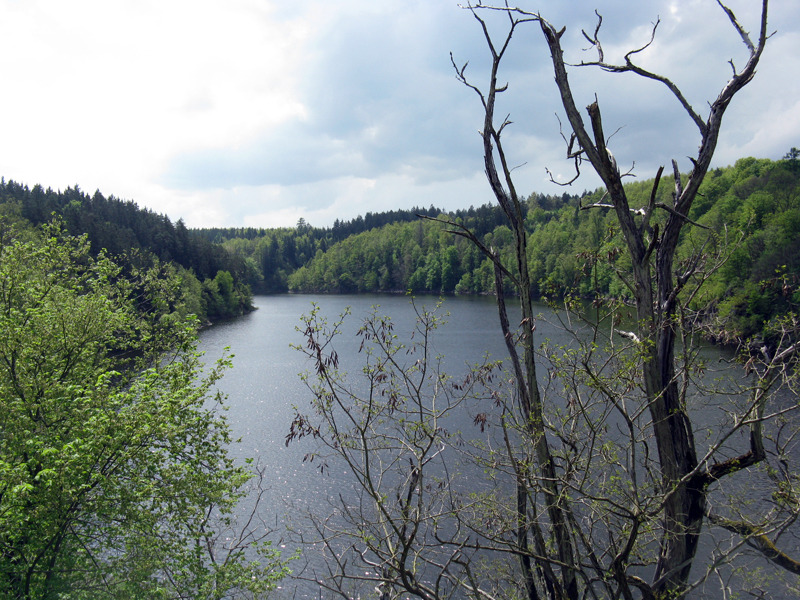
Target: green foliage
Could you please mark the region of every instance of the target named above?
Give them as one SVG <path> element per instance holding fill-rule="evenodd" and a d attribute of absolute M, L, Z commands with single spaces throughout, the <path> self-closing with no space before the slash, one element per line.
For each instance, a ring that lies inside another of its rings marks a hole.
<path fill-rule="evenodd" d="M 250 290 L 243 285 L 235 283 L 231 274 L 227 271 L 219 271 L 213 279 L 206 279 L 202 284 L 202 308 L 204 313 L 221 317 L 230 317 L 240 315 L 246 311 L 252 309 Z"/>
<path fill-rule="evenodd" d="M 173 224 L 168 217 L 139 207 L 135 202 L 121 200 L 113 196 L 105 197 L 98 191 L 92 195 L 84 194 L 77 185 L 58 193 L 37 184 L 32 189 L 0 178 L 0 214 L 9 222 L 38 226 L 50 221 L 53 214 L 59 215 L 72 235 L 86 235 L 94 255 L 105 252 L 127 270 L 135 266 L 139 268 L 161 264 L 174 264 L 181 275 L 189 273 L 200 280 L 213 279 L 221 270 L 232 274 L 237 294 L 242 297 L 237 310 L 247 310 L 251 303 L 248 283 L 259 284 L 260 278 L 257 268 L 201 236 L 193 235 L 180 219 Z M 220 313 L 202 308 L 199 294 L 190 303 L 199 311 L 194 313 L 203 321 L 228 316 L 230 312 L 228 305 L 222 304 Z M 194 293 L 194 286 L 190 284 L 184 289 L 188 293 Z"/>
<path fill-rule="evenodd" d="M 705 282 L 704 293 L 693 298 L 692 307 L 704 313 L 710 333 L 715 339 L 730 340 L 759 334 L 772 319 L 793 310 L 792 297 L 797 284 L 790 282 L 777 295 L 768 284 L 779 270 L 791 278 L 800 272 L 800 171 L 797 156 L 790 152 L 782 162 L 743 157 L 732 167 L 714 169 L 705 180 L 689 216 L 708 229 L 687 228 L 676 255 L 684 262 L 694 256 L 719 256 L 723 265 Z M 448 225 L 431 221 L 394 223 L 344 239 L 323 251 L 318 249 L 312 259 L 288 276 L 288 288 L 300 292 L 363 292 L 412 290 L 419 292 L 494 293 L 493 266 L 476 247 L 462 238 L 447 236 Z M 615 211 L 603 207 L 578 210 L 576 198 L 533 195 L 527 199 L 528 263 L 534 297 L 578 295 L 584 298 L 607 297 L 629 300 L 632 296 L 627 276 L 631 263 L 619 233 Z M 496 248 L 509 271 L 515 272 L 510 232 L 487 206 L 478 211 L 463 211 L 440 216 L 470 229 L 486 247 Z M 625 191 L 634 210 L 648 205 L 654 180 L 627 183 Z M 654 198 L 669 207 L 675 180 L 669 176 L 662 178 Z M 580 199 L 582 207 L 603 203 L 604 190 L 598 190 Z M 668 212 L 657 208 L 649 224 L 662 226 Z"/>
<path fill-rule="evenodd" d="M 717 239 L 727 238 L 739 240 L 727 261 L 708 283 L 714 294 L 709 300 L 710 312 L 719 319 L 718 334 L 724 340 L 744 339 L 763 332 L 771 320 L 797 309 L 791 295 L 797 287 L 797 275 L 800 271 L 800 171 L 794 170 L 790 159 L 776 162 L 752 159 L 740 159 L 734 167 L 723 170 L 711 180 L 710 186 L 716 199 L 714 205 L 699 219 L 700 223 L 711 228 Z"/>
<path fill-rule="evenodd" d="M 397 222 L 357 234 L 331 246 L 325 252 L 317 251 L 314 258 L 291 274 L 288 280 L 289 290 L 305 292 L 365 292 L 413 290 L 417 292 L 444 293 L 492 293 L 494 288 L 492 267 L 478 249 L 466 239 L 454 236 L 449 232 L 450 226 L 441 222 L 419 219 L 414 222 Z M 495 247 L 502 251 L 509 249 L 513 242 L 510 230 L 502 224 L 503 216 L 499 208 L 485 206 L 438 216 L 455 221 L 480 237 L 485 245 Z M 535 220 L 529 222 L 542 227 L 559 213 L 557 209 L 577 200 L 568 196 L 560 198 L 533 195 L 529 198 L 528 205 Z M 513 261 L 508 257 L 508 266 L 513 269 Z"/>
<path fill-rule="evenodd" d="M 92 258 L 86 238 L 67 237 L 56 224 L 44 228 L 43 239 L 26 239 L 7 227 L 0 228 L 0 598 L 224 598 L 244 592 L 259 594 L 272 587 L 285 568 L 258 533 L 253 544 L 223 544 L 219 537 L 237 526 L 232 514 L 253 473 L 233 463 L 226 450 L 232 442 L 225 419 L 219 414 L 223 399 L 213 387 L 230 363 L 225 358 L 207 373 L 202 373 L 193 325 L 173 310 L 181 304 L 180 282 L 165 269 L 134 270 L 128 275 L 102 254 Z"/>
<path fill-rule="evenodd" d="M 435 293 L 493 294 L 493 266 L 473 244 L 448 232 L 449 226 L 416 216 L 442 217 L 469 229 L 487 247 L 494 247 L 511 273 L 516 269 L 510 234 L 500 208 L 488 205 L 442 214 L 434 208 L 371 214 L 326 229 L 316 228 L 301 220 L 294 229 L 211 229 L 189 232 L 180 220 L 174 225 L 165 217 L 141 210 L 133 203 L 81 192 L 77 186 L 58 193 L 36 186 L 32 189 L 0 180 L 0 214 L 19 224 L 45 221 L 53 210 L 64 215 L 72 233 L 87 232 L 95 253 L 107 247 L 120 263 L 143 267 L 175 261 L 175 271 L 184 281 L 181 314 L 194 314 L 204 321 L 236 315 L 251 309 L 251 289 L 261 293 L 286 291 L 344 293 L 413 291 Z M 682 238 L 678 256 L 685 261 L 701 248 L 719 250 L 725 246 L 731 257 L 705 284 L 706 293 L 694 299 L 692 307 L 704 313 L 716 339 L 731 340 L 759 334 L 770 320 L 791 310 L 791 293 L 773 298 L 762 284 L 783 267 L 788 275 L 800 273 L 800 161 L 795 147 L 780 161 L 742 157 L 734 166 L 710 170 L 688 217 L 710 229 L 689 228 Z M 616 213 L 608 208 L 578 209 L 603 202 L 603 189 L 582 196 L 532 194 L 524 203 L 528 236 L 528 261 L 533 297 L 577 295 L 585 298 L 608 297 L 630 300 L 631 292 L 625 278 L 631 267 L 616 229 Z M 649 200 L 654 180 L 628 182 L 626 192 L 633 209 L 644 207 Z M 674 180 L 666 175 L 655 192 L 657 202 L 670 206 Z M 650 226 L 662 225 L 667 212 L 656 209 Z M 137 260 L 130 257 L 131 249 L 143 248 Z"/>

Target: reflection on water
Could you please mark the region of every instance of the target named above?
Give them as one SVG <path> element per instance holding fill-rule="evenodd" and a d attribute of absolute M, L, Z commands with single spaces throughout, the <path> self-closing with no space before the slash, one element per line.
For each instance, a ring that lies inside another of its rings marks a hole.
<path fill-rule="evenodd" d="M 300 353 L 289 346 L 303 342 L 302 335 L 296 331 L 301 315 L 311 311 L 313 299 L 320 307 L 321 313 L 333 321 L 350 306 L 352 314 L 346 321 L 337 349 L 340 356 L 340 368 L 352 373 L 360 371 L 363 359 L 357 352 L 360 342 L 354 336 L 362 321 L 377 305 L 379 313 L 391 316 L 398 336 L 406 339 L 413 330 L 416 315 L 408 297 L 399 295 L 317 296 L 295 295 L 256 296 L 255 301 L 258 310 L 245 316 L 217 324 L 200 332 L 201 346 L 209 362 L 222 356 L 227 346 L 233 356 L 234 368 L 226 374 L 219 386 L 228 396 L 228 419 L 235 437 L 242 439 L 233 449 L 235 457 L 254 457 L 265 470 L 271 490 L 262 514 L 276 515 L 274 523 L 283 524 L 304 507 L 325 506 L 330 490 L 342 491 L 349 483 L 346 470 L 333 468 L 321 476 L 316 464 L 303 461 L 304 456 L 313 450 L 314 442 L 307 439 L 296 441 L 287 447 L 284 441 L 294 414 L 292 406 L 309 407 L 310 395 L 298 376 L 311 367 Z M 460 297 L 446 299 L 440 314 L 450 313 L 434 339 L 434 353 L 445 355 L 446 369 L 453 375 L 464 374 L 469 365 L 479 362 L 487 352 L 497 359 L 503 358 L 505 352 L 494 299 L 485 297 Z M 439 298 L 428 296 L 416 298 L 416 306 L 433 310 Z M 316 591 L 307 588 L 302 595 L 316 595 Z"/>
<path fill-rule="evenodd" d="M 392 317 L 395 333 L 402 339 L 407 339 L 415 325 L 415 313 L 408 297 L 392 295 L 325 296 L 279 295 L 255 297 L 256 312 L 215 325 L 201 332 L 201 346 L 208 362 L 219 358 L 229 346 L 235 367 L 221 380 L 220 387 L 228 396 L 228 417 L 234 436 L 242 439 L 233 449 L 234 455 L 241 458 L 254 457 L 265 471 L 270 492 L 261 514 L 271 515 L 278 530 L 302 509 L 326 506 L 330 495 L 346 494 L 350 484 L 345 469 L 334 467 L 321 476 L 315 463 L 304 462 L 303 457 L 314 449 L 314 442 L 308 438 L 284 445 L 296 405 L 306 410 L 311 396 L 298 376 L 311 367 L 300 352 L 291 349 L 289 345 L 303 343 L 302 335 L 296 331 L 301 315 L 312 310 L 312 300 L 319 304 L 322 314 L 332 321 L 349 306 L 352 314 L 345 323 L 337 348 L 340 358 L 340 369 L 357 374 L 363 365 L 363 358 L 357 352 L 360 343 L 355 334 L 362 321 L 379 304 L 378 312 Z M 505 358 L 505 347 L 500 332 L 496 306 L 492 297 L 452 297 L 445 300 L 441 313 L 450 312 L 434 339 L 434 353 L 444 355 L 446 370 L 453 376 L 463 375 L 470 365 L 480 362 L 486 353 L 497 359 Z M 539 321 L 536 328 L 540 340 L 549 339 L 556 345 L 567 343 L 569 337 L 546 321 Z M 284 596 L 317 597 L 318 590 L 286 581 Z M 720 405 L 700 416 L 701 430 L 715 433 L 714 424 L 722 409 Z M 703 351 L 710 364 L 719 364 L 720 351 L 713 347 Z M 433 309 L 438 298 L 429 296 L 416 299 L 417 305 Z M 548 319 L 553 316 L 545 306 L 538 308 Z M 457 425 L 469 427 L 469 419 Z"/>

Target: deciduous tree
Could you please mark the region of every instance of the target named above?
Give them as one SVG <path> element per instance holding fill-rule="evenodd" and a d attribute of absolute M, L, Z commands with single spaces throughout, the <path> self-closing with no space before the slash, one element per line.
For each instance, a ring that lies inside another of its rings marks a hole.
<path fill-rule="evenodd" d="M 285 571 L 275 552 L 265 543 L 266 531 L 253 512 L 241 519 L 235 511 L 240 498 L 250 491 L 253 472 L 233 462 L 226 449 L 233 442 L 221 411 L 223 399 L 214 386 L 230 362 L 225 358 L 203 374 L 196 347 L 195 326 L 177 317 L 178 281 L 156 270 L 135 271 L 127 278 L 106 256 L 91 257 L 86 238 L 69 238 L 57 224 L 45 227 L 41 239 L 21 239 L 13 229 L 0 226 L 0 596 L 7 598 L 222 598 L 266 592 Z"/>

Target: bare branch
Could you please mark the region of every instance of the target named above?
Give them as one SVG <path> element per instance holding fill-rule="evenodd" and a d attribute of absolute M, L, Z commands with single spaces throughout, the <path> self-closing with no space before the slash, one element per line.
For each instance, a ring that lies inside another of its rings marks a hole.
<path fill-rule="evenodd" d="M 660 23 L 660 18 L 658 18 L 652 27 L 650 40 L 646 44 L 639 48 L 629 51 L 624 57 L 627 64 L 631 64 L 630 56 L 637 54 L 642 52 L 651 46 L 655 39 L 657 29 Z"/>
<path fill-rule="evenodd" d="M 599 18 L 592 37 L 591 37 L 582 29 L 582 33 L 584 37 L 591 45 L 591 46 L 596 48 L 598 53 L 598 62 L 602 63 L 604 60 L 604 55 L 598 34 L 601 27 L 603 18 L 595 8 L 595 15 Z"/>
<path fill-rule="evenodd" d="M 631 57 L 636 54 L 643 52 L 653 44 L 660 19 L 653 24 L 649 41 L 642 46 L 628 52 L 625 56 L 625 65 L 615 65 L 604 62 L 603 55 L 598 37 L 601 18 L 592 40 L 584 33 L 591 43 L 598 48 L 599 56 L 597 61 L 583 62 L 573 66 L 596 66 L 606 71 L 614 73 L 632 72 L 644 77 L 663 83 L 676 97 L 703 134 L 705 130 L 705 123 L 702 119 L 694 110 L 678 87 L 669 79 L 646 70 L 634 64 Z"/>
<path fill-rule="evenodd" d="M 564 187 L 569 186 L 577 180 L 580 176 L 580 172 L 577 172 L 573 178 L 566 182 L 560 182 L 555 179 L 552 172 L 547 168 L 545 168 L 546 172 L 548 175 L 550 181 L 555 184 Z M 577 167 L 578 161 L 576 158 L 576 169 Z"/>
<path fill-rule="evenodd" d="M 580 210 L 587 210 L 595 208 L 606 208 L 613 209 L 615 205 L 611 204 L 596 203 L 590 205 L 582 206 L 581 205 Z"/>
<path fill-rule="evenodd" d="M 732 10 L 723 4 L 721 0 L 717 0 L 718 5 L 722 8 L 729 18 L 734 27 L 737 31 L 750 52 L 751 54 L 755 53 L 756 49 L 749 36 L 749 35 L 742 27 L 739 23 Z"/>
<path fill-rule="evenodd" d="M 574 159 L 575 174 L 568 182 L 560 182 L 556 180 L 549 168 L 545 167 L 547 173 L 551 182 L 562 187 L 570 185 L 580 177 L 580 170 L 581 158 L 583 151 L 579 146 L 579 150 L 573 150 L 577 138 L 574 132 L 570 134 L 569 141 L 563 133 L 563 125 L 557 113 L 555 115 L 559 125 L 559 133 L 563 140 L 567 148 L 567 159 Z"/>
<path fill-rule="evenodd" d="M 665 204 L 660 202 L 656 202 L 654 206 L 660 208 L 681 219 L 695 226 L 703 229 L 710 230 L 710 227 L 705 226 L 689 219 L 688 216 L 682 214 Z"/>
<path fill-rule="evenodd" d="M 684 190 L 680 171 L 677 163 L 673 158 L 672 162 L 673 170 L 674 184 L 675 190 L 673 194 L 673 201 L 675 206 L 677 206 L 679 200 L 683 195 Z"/>
<path fill-rule="evenodd" d="M 640 233 L 643 234 L 647 229 L 655 206 L 657 193 L 664 168 L 662 164 L 658 169 L 651 191 L 647 207 L 645 210 L 642 221 L 639 228 Z"/>
<path fill-rule="evenodd" d="M 452 52 L 450 54 L 451 63 L 453 67 L 456 72 L 456 78 L 467 87 L 471 89 L 477 93 L 480 98 L 483 105 L 486 106 L 486 101 L 480 89 L 468 82 L 465 75 L 465 71 L 469 63 L 465 62 L 463 66 L 459 69 L 455 62 Z"/>
<path fill-rule="evenodd" d="M 749 545 L 759 551 L 765 558 L 789 572 L 800 575 L 800 562 L 779 549 L 764 532 L 762 528 L 743 521 L 734 521 L 715 514 L 709 514 L 708 518 L 710 522 L 727 530 L 745 537 Z"/>

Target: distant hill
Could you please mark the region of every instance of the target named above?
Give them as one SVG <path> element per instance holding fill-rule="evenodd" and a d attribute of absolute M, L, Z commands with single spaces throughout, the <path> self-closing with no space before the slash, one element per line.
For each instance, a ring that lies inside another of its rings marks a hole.
<path fill-rule="evenodd" d="M 111 196 L 85 194 L 76 186 L 60 192 L 0 180 L 0 215 L 38 225 L 59 214 L 73 234 L 86 233 L 96 251 L 103 248 L 115 256 L 126 256 L 135 250 L 183 270 L 186 292 L 194 311 L 210 318 L 240 313 L 250 305 L 250 292 L 358 293 L 362 292 L 493 293 L 493 266 L 473 244 L 449 231 L 454 223 L 471 231 L 487 247 L 497 248 L 508 269 L 515 270 L 511 249 L 513 237 L 498 206 L 490 205 L 448 212 L 433 207 L 372 213 L 325 228 L 314 227 L 301 219 L 293 229 L 227 228 L 187 229 L 181 219 L 174 224 L 166 217 Z M 717 262 L 716 271 L 708 273 L 703 293 L 693 298 L 692 307 L 701 314 L 711 336 L 725 341 L 767 333 L 778 319 L 797 310 L 800 298 L 800 155 L 797 151 L 778 161 L 743 157 L 731 167 L 714 169 L 707 176 L 689 217 L 697 226 L 685 230 L 677 256 L 683 261 L 701 248 L 704 260 Z M 602 203 L 603 189 L 588 194 L 552 196 L 532 193 L 524 202 L 532 290 L 537 297 L 630 298 L 623 278 L 629 267 L 613 209 L 585 207 Z M 633 209 L 646 205 L 654 180 L 627 183 L 626 191 Z M 665 176 L 656 192 L 660 201 L 669 204 L 675 181 Z M 661 213 L 650 222 L 657 225 Z"/>
<path fill-rule="evenodd" d="M 180 219 L 174 225 L 168 217 L 138 206 L 135 202 L 118 199 L 113 196 L 105 197 L 97 190 L 91 197 L 76 186 L 57 191 L 36 184 L 33 188 L 2 178 L 0 182 L 0 213 L 7 219 L 27 222 L 36 227 L 49 221 L 56 215 L 62 219 L 71 235 L 87 235 L 94 253 L 104 250 L 123 264 L 130 261 L 171 263 L 183 271 L 185 290 L 190 308 L 204 320 L 240 314 L 251 306 L 251 293 L 247 284 L 248 279 L 247 264 L 243 259 L 230 254 L 221 246 L 210 242 L 202 236 L 192 235 Z"/>
<path fill-rule="evenodd" d="M 689 216 L 698 226 L 686 229 L 677 256 L 684 261 L 698 250 L 709 265 L 716 260 L 718 268 L 708 275 L 702 292 L 693 299 L 692 308 L 701 312 L 710 337 L 726 341 L 768 332 L 779 318 L 799 308 L 800 290 L 800 161 L 795 154 L 781 160 L 743 158 L 730 167 L 710 171 Z M 307 292 L 368 292 L 408 290 L 437 293 L 493 293 L 493 266 L 469 241 L 447 232 L 445 223 L 421 220 L 409 223 L 395 222 L 351 236 L 326 248 L 318 248 L 311 260 L 287 275 L 289 290 Z M 574 196 L 551 197 L 533 194 L 524 201 L 528 234 L 528 258 L 534 294 L 539 297 L 573 295 L 585 298 L 606 297 L 631 298 L 623 279 L 630 265 L 618 231 L 616 214 L 609 208 L 580 209 L 601 202 L 605 190 L 600 189 L 579 199 Z M 497 207 L 488 206 L 440 215 L 473 231 L 485 245 L 499 249 L 507 268 L 514 271 L 512 236 Z M 645 206 L 655 180 L 628 183 L 626 189 L 632 208 Z M 657 192 L 659 201 L 670 205 L 674 179 L 663 178 Z M 251 247 L 258 262 L 260 245 L 255 241 Z M 661 210 L 650 224 L 654 225 L 665 216 Z"/>

